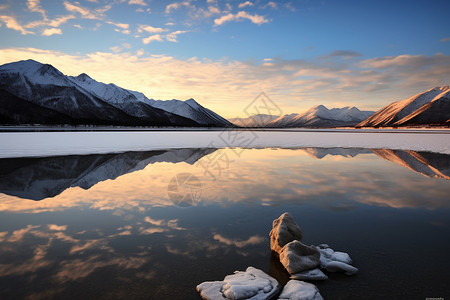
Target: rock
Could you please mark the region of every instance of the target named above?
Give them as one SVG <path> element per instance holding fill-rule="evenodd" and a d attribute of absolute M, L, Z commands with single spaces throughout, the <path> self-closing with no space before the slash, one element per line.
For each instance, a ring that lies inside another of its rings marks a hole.
<path fill-rule="evenodd" d="M 318 288 L 314 285 L 303 281 L 291 280 L 285 285 L 283 290 L 278 299 L 279 300 L 323 300 L 323 298 L 320 294 Z"/>
<path fill-rule="evenodd" d="M 352 262 L 351 258 L 350 257 L 347 253 L 337 251 L 333 253 L 330 258 L 333 261 L 337 261 L 342 262 L 347 264 L 351 264 Z"/>
<path fill-rule="evenodd" d="M 292 274 L 290 278 L 292 279 L 299 280 L 327 280 L 328 278 L 320 269 L 316 268 L 316 269 L 309 270 L 298 273 Z"/>
<path fill-rule="evenodd" d="M 313 246 L 309 246 L 305 245 L 299 241 L 295 240 L 285 245 L 282 249 L 280 255 L 280 261 L 288 272 L 291 274 L 293 274 L 316 268 L 319 264 L 320 260 L 320 253 L 318 249 Z"/>
<path fill-rule="evenodd" d="M 325 265 L 325 269 L 330 272 L 344 272 L 345 275 L 353 275 L 357 273 L 358 271 L 358 269 L 348 264 L 342 262 L 336 261 L 330 261 Z"/>
<path fill-rule="evenodd" d="M 324 249 L 330 248 L 328 244 L 322 244 L 318 245 L 319 248 Z"/>
<path fill-rule="evenodd" d="M 294 240 L 301 241 L 302 237 L 302 232 L 298 225 L 295 222 L 291 214 L 287 213 L 282 214 L 279 218 L 273 221 L 272 228 L 270 232 L 270 240 L 271 250 L 276 252 L 280 254 L 282 248 L 288 243 Z"/>
<path fill-rule="evenodd" d="M 352 263 L 352 260 L 348 254 L 343 252 L 335 251 L 333 249 L 329 248 L 323 248 L 319 247 L 321 246 L 320 244 L 317 248 L 320 252 L 320 267 L 329 270 L 325 267 L 331 262 L 340 262 L 349 265 Z"/>
<path fill-rule="evenodd" d="M 204 282 L 198 285 L 197 285 L 196 289 L 200 294 L 201 297 L 206 300 L 215 299 L 228 299 L 223 296 L 223 295 L 221 291 L 223 285 L 223 281 L 211 281 L 207 282 Z"/>
<path fill-rule="evenodd" d="M 239 271 L 234 274 L 226 276 L 223 281 L 204 282 L 197 286 L 197 291 L 200 292 L 201 297 L 206 300 L 221 299 L 234 299 L 263 300 L 270 299 L 274 297 L 278 291 L 279 287 L 278 283 L 275 279 L 258 269 L 249 266 L 246 271 Z"/>

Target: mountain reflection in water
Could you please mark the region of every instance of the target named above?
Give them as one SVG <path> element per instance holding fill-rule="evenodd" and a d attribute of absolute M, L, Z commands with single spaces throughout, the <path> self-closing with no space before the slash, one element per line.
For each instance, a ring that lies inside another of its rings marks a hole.
<path fill-rule="evenodd" d="M 450 208 L 449 155 L 389 150 L 333 149 L 300 149 L 187 149 L 145 152 L 0 160 L 0 299 L 200 299 L 194 287 L 205 280 L 222 280 L 225 275 L 254 266 L 274 276 L 283 284 L 289 275 L 271 259 L 268 236 L 273 220 L 286 211 L 291 212 L 304 232 L 304 243 L 312 244 L 328 243 L 332 248 L 349 253 L 360 272 L 352 278 L 341 274 L 329 274 L 330 280 L 317 284 L 325 299 L 424 298 L 434 293 L 443 296 L 448 289 L 448 278 L 439 274 L 448 255 L 450 227 Z M 201 195 L 196 203 L 188 207 L 178 205 L 167 197 L 170 185 L 181 174 L 191 174 L 198 178 Z M 204 166 L 218 158 L 230 158 L 222 169 L 205 170 Z M 207 171 L 216 172 L 213 178 Z"/>

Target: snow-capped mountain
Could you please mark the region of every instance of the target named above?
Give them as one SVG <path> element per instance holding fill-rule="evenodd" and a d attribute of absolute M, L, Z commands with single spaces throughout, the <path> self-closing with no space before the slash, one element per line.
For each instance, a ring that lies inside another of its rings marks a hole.
<path fill-rule="evenodd" d="M 450 125 L 450 86 L 443 86 L 441 87 L 437 87 L 403 100 L 392 103 L 384 107 L 367 119 L 357 125 L 359 127 L 397 126 L 414 125 L 427 125 L 431 124 L 440 125 Z"/>
<path fill-rule="evenodd" d="M 150 100 L 140 93 L 121 88 L 114 84 L 107 84 L 99 82 L 89 77 L 87 74 L 83 73 L 75 77 L 69 76 L 72 81 L 86 90 L 107 102 L 109 104 L 123 111 L 129 115 L 136 117 L 143 121 L 152 122 L 152 120 L 164 119 L 168 119 L 171 124 L 184 124 L 184 126 L 198 126 L 198 123 L 189 118 L 153 107 Z"/>
<path fill-rule="evenodd" d="M 232 118 L 228 119 L 230 122 L 238 126 L 243 127 L 263 127 L 279 117 L 279 116 L 264 114 L 258 114 L 245 118 Z"/>
<path fill-rule="evenodd" d="M 283 127 L 334 127 L 353 126 L 370 116 L 374 112 L 370 111 L 361 111 L 354 106 L 350 107 L 337 108 L 329 109 L 322 105 L 318 105 L 301 114 L 288 114 L 280 117 L 269 123 L 266 127 L 274 127 L 278 128 Z"/>
<path fill-rule="evenodd" d="M 3 96 L 0 102 L 0 123 L 5 124 L 80 124 L 165 126 L 230 126 L 230 123 L 215 113 L 203 107 L 192 99 L 185 101 L 173 100 L 167 101 L 160 101 L 150 100 L 141 93 L 124 89 L 114 84 L 105 84 L 94 80 L 84 73 L 75 77 L 65 75 L 49 64 L 42 64 L 33 60 L 25 60 L 0 66 L 0 92 Z M 39 114 L 33 112 L 38 110 Z"/>
<path fill-rule="evenodd" d="M 193 98 L 184 101 L 176 100 L 177 99 L 169 100 L 156 100 L 150 99 L 151 103 L 151 106 L 188 118 L 193 120 L 202 125 L 209 126 L 232 127 L 234 126 L 227 120 L 219 115 L 197 103 Z"/>

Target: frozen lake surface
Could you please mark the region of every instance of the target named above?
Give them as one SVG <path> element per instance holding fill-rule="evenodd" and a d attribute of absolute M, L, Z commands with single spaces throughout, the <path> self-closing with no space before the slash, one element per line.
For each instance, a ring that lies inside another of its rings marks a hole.
<path fill-rule="evenodd" d="M 311 147 L 328 148 L 332 147 L 423 151 L 450 154 L 450 130 L 362 130 L 346 129 L 301 130 L 297 129 L 275 130 L 216 130 L 174 131 L 167 130 L 147 131 L 104 131 L 52 132 L 0 132 L 0 157 L 43 156 L 106 153 L 132 151 L 144 151 L 189 148 L 224 148 L 228 147 L 251 148 L 290 148 Z"/>
<path fill-rule="evenodd" d="M 449 297 L 448 255 L 450 247 L 450 154 L 384 149 L 335 148 L 272 149 L 216 148 L 174 149 L 102 154 L 49 156 L 47 152 L 45 157 L 13 157 L 0 159 L 0 299 L 37 299 L 201 299 L 194 287 L 204 281 L 223 279 L 225 275 L 253 266 L 273 276 L 282 284 L 286 283 L 288 275 L 270 253 L 268 236 L 273 220 L 286 211 L 291 213 L 303 231 L 303 243 L 316 245 L 327 242 L 334 250 L 348 252 L 359 272 L 353 277 L 328 272 L 328 281 L 316 283 L 324 299 L 424 299 L 428 297 Z M 100 145 L 100 135 L 81 134 Z M 145 136 L 132 134 L 135 143 Z M 116 137 L 108 145 L 122 144 Z M 62 138 L 69 142 L 68 134 L 63 133 Z"/>

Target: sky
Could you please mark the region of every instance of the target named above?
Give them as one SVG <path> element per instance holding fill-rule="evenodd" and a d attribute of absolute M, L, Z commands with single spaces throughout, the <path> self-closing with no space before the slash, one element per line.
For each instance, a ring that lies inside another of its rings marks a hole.
<path fill-rule="evenodd" d="M 401 100 L 434 87 L 450 84 L 450 24 L 448 20 L 450 1 L 433 0 L 387 1 L 344 0 L 338 1 L 290 0 L 273 1 L 195 0 L 173 1 L 151 0 L 22 0 L 0 0 L 0 64 L 31 58 L 52 65 L 67 75 L 86 73 L 95 80 L 142 92 L 149 98 L 186 100 L 192 98 L 225 117 L 246 117 L 245 108 L 263 91 L 279 109 L 279 114 L 300 113 L 315 105 L 322 104 L 328 107 L 356 106 L 363 110 L 376 110 L 394 101 Z"/>

